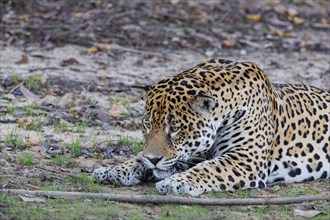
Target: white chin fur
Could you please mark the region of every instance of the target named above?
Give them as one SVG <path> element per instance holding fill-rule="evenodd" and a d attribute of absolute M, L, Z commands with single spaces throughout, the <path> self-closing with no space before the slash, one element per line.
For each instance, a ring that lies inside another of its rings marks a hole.
<path fill-rule="evenodd" d="M 170 171 L 166 171 L 157 169 L 153 169 L 153 173 L 155 177 L 161 180 L 166 178 L 174 174 L 174 173 Z"/>

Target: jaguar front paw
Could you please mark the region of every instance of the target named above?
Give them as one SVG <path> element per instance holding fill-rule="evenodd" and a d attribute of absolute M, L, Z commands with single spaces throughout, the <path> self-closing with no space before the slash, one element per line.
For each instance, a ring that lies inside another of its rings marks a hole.
<path fill-rule="evenodd" d="M 92 176 L 96 182 L 102 183 L 104 181 L 108 180 L 108 173 L 111 168 L 107 167 L 101 167 L 96 169 L 95 169 L 92 174 Z"/>
<path fill-rule="evenodd" d="M 161 194 L 167 194 L 171 193 L 180 194 L 187 194 L 193 196 L 197 196 L 205 192 L 205 190 L 200 188 L 197 188 L 192 182 L 185 178 L 179 175 L 175 175 L 161 181 L 157 183 L 156 184 L 156 190 Z"/>

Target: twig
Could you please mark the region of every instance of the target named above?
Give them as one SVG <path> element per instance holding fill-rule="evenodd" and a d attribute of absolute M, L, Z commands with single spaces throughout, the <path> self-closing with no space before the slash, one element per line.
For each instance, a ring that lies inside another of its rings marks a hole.
<path fill-rule="evenodd" d="M 16 175 L 0 175 L 0 178 L 9 178 L 18 177 Z"/>
<path fill-rule="evenodd" d="M 306 196 L 302 197 L 280 198 L 262 198 L 240 199 L 214 199 L 194 198 L 190 198 L 174 196 L 161 196 L 139 195 L 105 194 L 107 193 L 92 193 L 72 192 L 50 191 L 30 191 L 26 190 L 6 189 L 0 189 L 0 193 L 10 193 L 16 195 L 26 194 L 30 195 L 39 196 L 45 196 L 61 198 L 72 199 L 84 197 L 101 199 L 105 199 L 111 201 L 119 202 L 136 203 L 144 203 L 163 204 L 167 203 L 172 204 L 200 205 L 215 206 L 230 206 L 253 205 L 277 205 L 294 204 L 313 201 L 330 200 L 330 195 L 324 196 Z"/>
<path fill-rule="evenodd" d="M 22 82 L 20 83 L 10 90 L 9 93 L 10 95 L 12 93 L 22 85 L 23 85 L 24 82 Z"/>
<path fill-rule="evenodd" d="M 330 29 L 330 25 L 328 24 L 315 23 L 311 25 L 314 26 L 312 27 L 319 28 Z"/>
<path fill-rule="evenodd" d="M 75 178 L 79 178 L 81 177 L 70 173 L 60 171 L 53 169 L 48 168 L 46 167 L 36 166 L 36 168 L 51 172 L 60 174 Z M 61 179 L 63 179 L 62 177 Z"/>

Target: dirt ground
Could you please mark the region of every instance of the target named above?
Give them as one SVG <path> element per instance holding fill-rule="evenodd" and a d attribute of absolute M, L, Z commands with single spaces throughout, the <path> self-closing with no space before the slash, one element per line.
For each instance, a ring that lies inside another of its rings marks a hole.
<path fill-rule="evenodd" d="M 273 83 L 301 83 L 329 90 L 330 86 L 330 19 L 330 6 L 328 1 L 320 0 L 212 1 L 186 1 L 180 0 L 158 1 L 101 1 L 97 0 L 83 1 L 70 0 L 62 1 L 41 0 L 37 1 L 1 0 L 0 69 L 0 183 L 2 188 L 42 190 L 102 192 L 125 194 L 157 194 L 151 183 L 128 188 L 116 188 L 110 185 L 98 185 L 88 178 L 95 167 L 119 164 L 136 154 L 143 147 L 143 139 L 139 128 L 144 102 L 134 95 L 128 88 L 133 85 L 150 85 L 168 76 L 176 74 L 210 58 L 220 58 L 254 62 L 264 69 Z M 311 202 L 298 205 L 276 206 L 220 207 L 136 205 L 84 199 L 72 202 L 48 199 L 42 202 L 8 195 L 0 195 L 0 219 L 111 219 L 304 219 L 310 217 L 318 219 L 330 219 L 330 202 Z M 212 193 L 201 196 L 207 198 L 246 198 L 272 196 L 328 195 L 330 191 L 329 180 L 298 184 L 283 184 L 260 190 L 239 191 L 234 193 Z"/>

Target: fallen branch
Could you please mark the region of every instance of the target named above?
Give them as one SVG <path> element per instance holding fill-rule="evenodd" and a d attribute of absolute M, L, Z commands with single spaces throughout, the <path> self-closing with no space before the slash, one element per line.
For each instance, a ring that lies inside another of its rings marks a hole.
<path fill-rule="evenodd" d="M 144 203 L 163 204 L 167 203 L 172 204 L 199 205 L 218 206 L 230 206 L 253 205 L 279 205 L 294 204 L 313 201 L 330 200 L 330 195 L 324 196 L 306 196 L 302 197 L 280 198 L 262 198 L 240 199 L 214 199 L 194 198 L 190 198 L 174 196 L 160 196 L 138 195 L 104 194 L 106 193 L 93 193 L 71 192 L 49 191 L 33 191 L 10 189 L 0 189 L 0 193 L 10 193 L 16 195 L 26 194 L 30 195 L 39 196 L 47 196 L 51 197 L 60 198 L 72 199 L 84 197 L 84 198 L 105 199 L 111 201 L 119 202 L 136 203 Z"/>

